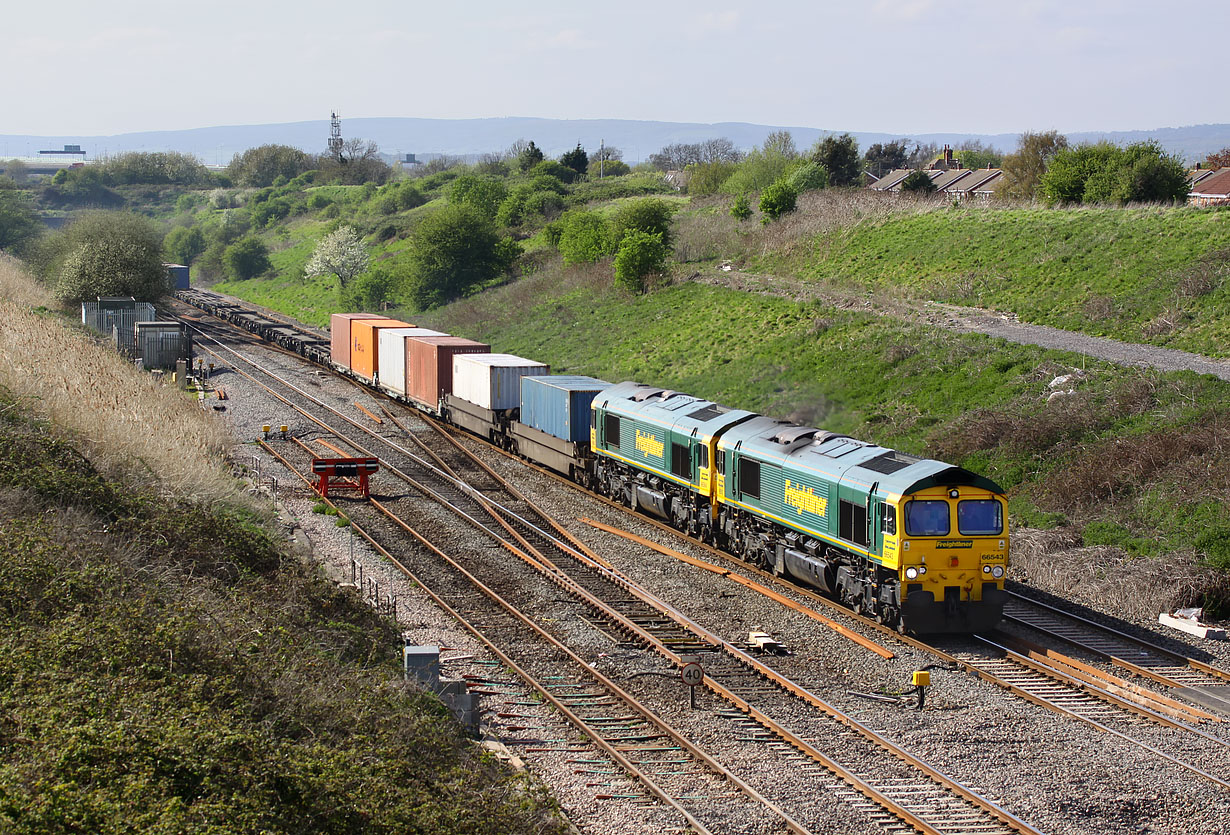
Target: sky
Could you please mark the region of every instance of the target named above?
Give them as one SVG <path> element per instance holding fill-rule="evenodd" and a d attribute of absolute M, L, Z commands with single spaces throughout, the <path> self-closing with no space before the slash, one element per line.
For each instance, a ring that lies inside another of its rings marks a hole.
<path fill-rule="evenodd" d="M 7 81 L 0 103 L 0 134 L 91 135 L 323 119 L 334 109 L 344 117 L 474 118 L 508 116 L 726 122 L 909 134 L 952 132 L 994 134 L 1056 128 L 1063 132 L 1128 130 L 1230 122 L 1223 34 L 1230 30 L 1230 2 L 1221 0 L 941 0 L 764 0 L 760 3 L 680 0 L 441 2 L 247 2 L 169 3 L 164 0 L 60 0 L 47 6 L 27 3 L 6 7 L 0 73 Z"/>

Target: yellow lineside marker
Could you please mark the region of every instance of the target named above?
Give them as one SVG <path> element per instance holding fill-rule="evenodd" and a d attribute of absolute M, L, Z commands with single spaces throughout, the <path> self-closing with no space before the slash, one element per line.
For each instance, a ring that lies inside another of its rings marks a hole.
<path fill-rule="evenodd" d="M 896 656 L 893 652 L 850 630 L 841 624 L 797 603 L 765 586 L 734 573 L 730 570 L 692 557 L 617 528 L 582 517 L 580 521 L 590 526 L 642 544 L 656 551 L 685 563 L 725 577 L 733 582 L 740 584 L 815 620 L 885 659 L 891 659 Z"/>
<path fill-rule="evenodd" d="M 378 424 L 383 424 L 383 419 L 374 414 L 356 401 L 353 405 L 371 419 Z"/>

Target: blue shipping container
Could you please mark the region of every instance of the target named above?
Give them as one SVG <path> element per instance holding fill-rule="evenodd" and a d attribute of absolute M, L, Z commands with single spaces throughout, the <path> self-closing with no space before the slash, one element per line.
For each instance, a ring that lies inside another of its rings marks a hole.
<path fill-rule="evenodd" d="M 588 376 L 561 375 L 522 377 L 520 423 L 567 441 L 588 443 L 591 405 L 594 396 L 612 384 Z"/>

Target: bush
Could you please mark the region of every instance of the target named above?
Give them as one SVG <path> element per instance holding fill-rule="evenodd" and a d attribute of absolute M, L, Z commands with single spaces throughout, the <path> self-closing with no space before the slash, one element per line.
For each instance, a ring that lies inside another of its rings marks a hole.
<path fill-rule="evenodd" d="M 617 284 L 636 293 L 645 292 L 645 279 L 648 275 L 664 272 L 668 250 L 660 234 L 632 229 L 621 239 L 615 259 L 615 280 Z"/>
<path fill-rule="evenodd" d="M 471 206 L 488 219 L 494 219 L 501 205 L 508 193 L 507 187 L 498 179 L 470 174 L 466 174 L 457 177 L 450 185 L 448 191 L 448 199 L 451 204 Z"/>
<path fill-rule="evenodd" d="M 462 296 L 472 289 L 491 281 L 506 272 L 520 253 L 515 243 L 498 235 L 492 222 L 471 205 L 451 205 L 425 216 L 411 240 L 403 266 L 405 286 L 410 301 L 420 309 L 436 307 Z"/>
<path fill-rule="evenodd" d="M 558 161 L 550 159 L 537 163 L 529 172 L 532 177 L 549 176 L 563 183 L 571 183 L 577 178 L 577 172 L 573 169 Z"/>
<path fill-rule="evenodd" d="M 613 253 L 614 248 L 612 232 L 606 219 L 597 213 L 581 210 L 576 210 L 565 214 L 561 219 L 558 247 L 566 264 L 594 262 Z"/>
<path fill-rule="evenodd" d="M 727 162 L 712 162 L 710 163 L 688 165 L 685 170 L 688 176 L 687 192 L 691 195 L 701 196 L 718 193 L 738 168 L 737 163 Z"/>
<path fill-rule="evenodd" d="M 601 162 L 596 159 L 591 159 L 588 164 L 588 176 L 592 179 L 624 176 L 631 173 L 631 168 L 621 160 L 608 160 Z"/>
<path fill-rule="evenodd" d="M 751 217 L 753 213 L 746 194 L 740 194 L 735 197 L 730 210 L 730 215 L 739 221 L 743 221 Z"/>
<path fill-rule="evenodd" d="M 652 234 L 658 234 L 664 247 L 669 249 L 672 245 L 672 237 L 670 231 L 670 223 L 674 210 L 671 205 L 662 200 L 650 198 L 646 198 L 627 203 L 616 211 L 611 220 L 613 239 L 617 245 L 629 232 L 636 230 Z"/>
<path fill-rule="evenodd" d="M 936 191 L 936 187 L 931 177 L 927 172 L 920 169 L 913 171 L 902 181 L 901 188 L 903 192 L 919 194 L 929 194 Z"/>
<path fill-rule="evenodd" d="M 797 193 L 801 194 L 807 191 L 823 189 L 827 187 L 829 178 L 827 170 L 821 165 L 815 162 L 808 162 L 795 169 L 789 176 L 789 181 Z"/>
<path fill-rule="evenodd" d="M 793 185 L 785 180 L 778 180 L 763 190 L 758 206 L 763 214 L 762 222 L 767 223 L 777 219 L 784 214 L 795 210 L 798 194 Z"/>
<path fill-rule="evenodd" d="M 271 269 L 272 265 L 269 259 L 268 247 L 258 238 L 250 235 L 240 239 L 227 248 L 223 256 L 223 263 L 228 277 L 239 280 L 247 280 L 265 273 Z"/>
<path fill-rule="evenodd" d="M 55 284 L 55 294 L 61 301 L 72 304 L 101 296 L 133 296 L 142 301 L 154 301 L 170 291 L 169 277 L 163 263 L 163 238 L 146 217 L 127 212 L 91 212 L 82 216 L 48 242 L 49 276 Z"/>

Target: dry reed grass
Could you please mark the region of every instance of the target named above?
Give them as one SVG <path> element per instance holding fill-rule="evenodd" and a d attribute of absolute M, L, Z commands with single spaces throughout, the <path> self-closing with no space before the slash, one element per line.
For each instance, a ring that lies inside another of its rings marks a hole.
<path fill-rule="evenodd" d="M 221 421 L 198 408 L 184 393 L 133 367 L 109 346 L 99 345 L 85 330 L 67 327 L 61 319 L 33 312 L 30 308 L 47 305 L 51 299 L 15 259 L 0 259 L 0 384 L 29 412 L 69 433 L 78 447 L 100 471 L 114 478 L 135 477 L 168 495 L 200 501 L 233 500 L 240 496 L 235 482 L 225 474 L 223 455 L 233 443 Z"/>
<path fill-rule="evenodd" d="M 1133 557 L 1113 546 L 1080 547 L 1081 536 L 1072 527 L 1050 530 L 1022 529 L 1013 533 L 1012 578 L 1068 600 L 1120 616 L 1153 621 L 1159 613 L 1180 607 L 1197 606 L 1204 602 L 1230 599 L 1230 580 L 1225 573 L 1200 564 L 1194 551 L 1172 552 L 1157 558 Z"/>

